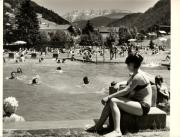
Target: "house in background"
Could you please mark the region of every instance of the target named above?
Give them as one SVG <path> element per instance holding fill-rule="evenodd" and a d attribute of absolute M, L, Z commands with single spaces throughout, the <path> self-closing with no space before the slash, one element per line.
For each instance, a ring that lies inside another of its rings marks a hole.
<path fill-rule="evenodd" d="M 165 31 L 167 34 L 170 33 L 171 29 L 171 26 L 165 25 L 159 25 L 159 30 Z"/>
<path fill-rule="evenodd" d="M 108 36 L 109 38 L 111 31 L 109 27 L 99 27 L 98 30 L 102 37 L 103 41 L 107 41 L 106 40 Z"/>
<path fill-rule="evenodd" d="M 58 30 L 60 30 L 66 33 L 66 34 L 70 34 L 69 29 L 71 26 L 70 24 L 60 25 L 53 22 L 47 20 L 43 18 L 41 14 L 37 14 L 39 22 L 40 30 L 42 32 L 46 32 L 47 34 L 52 33 L 54 33 Z"/>
<path fill-rule="evenodd" d="M 69 29 L 69 28 L 72 26 L 68 24 L 66 25 L 54 25 L 46 24 L 42 23 L 40 26 L 40 31 L 43 31 L 47 33 L 54 33 L 58 30 L 60 30 L 66 33 L 66 34 L 70 34 Z"/>

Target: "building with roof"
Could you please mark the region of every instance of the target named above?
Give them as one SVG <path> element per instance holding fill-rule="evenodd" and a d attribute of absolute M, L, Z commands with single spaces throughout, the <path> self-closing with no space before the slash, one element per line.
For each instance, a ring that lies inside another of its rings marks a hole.
<path fill-rule="evenodd" d="M 41 23 L 40 26 L 40 31 L 43 31 L 47 33 L 54 33 L 58 30 L 64 31 L 67 35 L 68 34 L 70 33 L 68 29 L 72 26 L 68 24 L 64 25 L 60 25 L 54 24 L 54 25 L 43 23 Z"/>
<path fill-rule="evenodd" d="M 107 38 L 108 37 L 110 36 L 110 32 L 111 32 L 109 27 L 100 27 L 99 26 L 98 31 L 101 35 L 104 42 Z"/>

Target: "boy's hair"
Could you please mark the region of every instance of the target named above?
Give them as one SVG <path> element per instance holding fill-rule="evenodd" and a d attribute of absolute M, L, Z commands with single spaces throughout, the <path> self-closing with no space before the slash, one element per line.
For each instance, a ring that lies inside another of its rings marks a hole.
<path fill-rule="evenodd" d="M 135 68 L 139 68 L 140 67 L 143 60 L 143 57 L 138 53 L 132 53 L 130 54 L 129 54 L 125 61 L 125 62 L 127 65 L 131 63 L 133 63 Z"/>
<path fill-rule="evenodd" d="M 157 81 L 163 82 L 163 77 L 161 75 L 157 75 L 155 78 L 155 83 L 159 82 Z"/>

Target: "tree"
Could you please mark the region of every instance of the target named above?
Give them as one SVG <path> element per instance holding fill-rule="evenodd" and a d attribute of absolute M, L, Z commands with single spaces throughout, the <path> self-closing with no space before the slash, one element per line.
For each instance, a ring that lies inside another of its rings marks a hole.
<path fill-rule="evenodd" d="M 125 27 L 120 27 L 119 30 L 119 43 L 121 44 L 125 42 L 127 43 L 130 38 L 132 38 L 131 32 L 130 32 L 129 28 Z"/>
<path fill-rule="evenodd" d="M 15 41 L 14 32 L 14 20 L 15 20 L 13 15 L 9 13 L 11 13 L 12 12 L 11 7 L 8 7 L 4 6 L 3 9 L 3 42 L 4 44 L 11 43 Z"/>
<path fill-rule="evenodd" d="M 97 46 L 101 45 L 102 41 L 102 39 L 100 33 L 96 30 L 94 30 L 94 28 L 92 24 L 91 25 L 90 21 L 88 21 L 85 27 L 82 31 L 81 40 L 80 45 L 87 46 Z"/>
<path fill-rule="evenodd" d="M 52 36 L 51 34 L 51 43 L 53 43 L 57 46 L 55 47 L 59 47 L 59 46 L 68 48 L 72 46 L 73 46 L 74 42 L 73 38 L 69 35 L 65 33 L 65 32 L 61 30 L 57 30 Z"/>
<path fill-rule="evenodd" d="M 83 34 L 88 34 L 88 35 L 93 32 L 94 32 L 94 28 L 90 21 L 88 20 L 86 25 L 84 29 L 82 31 Z"/>
<path fill-rule="evenodd" d="M 28 47 L 35 47 L 39 44 L 40 40 L 39 23 L 36 13 L 34 10 L 33 6 L 31 4 L 31 0 L 26 0 L 23 2 L 22 3 L 16 16 L 17 33 L 17 36 L 18 40 L 22 40 L 27 42 Z"/>

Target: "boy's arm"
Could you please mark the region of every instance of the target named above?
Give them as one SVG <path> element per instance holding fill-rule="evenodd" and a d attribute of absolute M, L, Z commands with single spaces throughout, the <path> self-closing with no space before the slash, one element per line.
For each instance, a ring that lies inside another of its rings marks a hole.
<path fill-rule="evenodd" d="M 165 95 L 163 96 L 169 97 L 169 95 L 167 87 L 163 87 L 163 88 L 159 90 L 161 94 Z"/>

